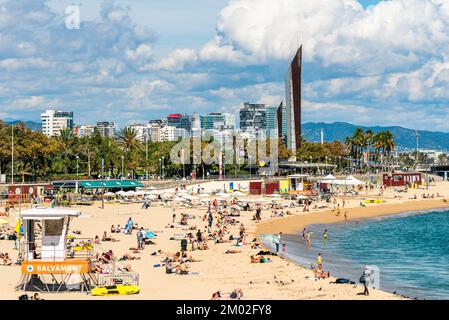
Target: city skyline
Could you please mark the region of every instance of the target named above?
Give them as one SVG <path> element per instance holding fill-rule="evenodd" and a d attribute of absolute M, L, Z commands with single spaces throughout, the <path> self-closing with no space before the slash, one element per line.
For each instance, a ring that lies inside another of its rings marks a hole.
<path fill-rule="evenodd" d="M 295 53 L 298 43 L 304 44 L 302 122 L 322 122 L 345 121 L 362 125 L 398 125 L 425 130 L 449 131 L 449 119 L 447 87 L 447 58 L 448 54 L 449 6 L 440 0 L 425 0 L 361 1 L 351 0 L 305 1 L 272 0 L 258 1 L 192 0 L 188 5 L 178 0 L 169 3 L 136 1 L 80 1 L 80 30 L 68 30 L 64 23 L 66 7 L 73 4 L 69 1 L 4 1 L 0 29 L 8 40 L 0 49 L 0 119 L 38 121 L 41 113 L 48 109 L 72 110 L 75 114 L 75 122 L 81 124 L 106 120 L 114 121 L 120 127 L 177 112 L 205 114 L 216 111 L 237 113 L 243 100 L 277 106 L 284 98 L 284 79 L 285 67 Z M 13 26 L 13 21 L 19 17 L 22 24 Z M 308 12 L 315 12 L 315 17 L 308 19 Z M 421 19 L 407 19 L 411 16 L 421 16 Z M 384 26 L 379 21 L 392 22 Z M 34 30 L 26 36 L 25 30 Z"/>

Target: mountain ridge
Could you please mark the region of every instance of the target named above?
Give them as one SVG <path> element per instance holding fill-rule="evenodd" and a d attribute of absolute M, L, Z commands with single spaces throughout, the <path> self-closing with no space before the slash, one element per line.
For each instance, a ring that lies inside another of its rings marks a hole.
<path fill-rule="evenodd" d="M 389 130 L 393 135 L 398 149 L 416 149 L 416 130 L 402 127 L 400 126 L 365 126 L 357 125 L 345 122 L 335 122 L 331 123 L 317 122 L 308 122 L 302 124 L 302 131 L 304 138 L 308 141 L 317 142 L 321 142 L 321 129 L 324 129 L 324 141 L 329 142 L 335 141 L 335 140 L 343 142 L 346 137 L 351 136 L 356 128 L 360 128 L 366 131 L 366 130 L 370 129 L 375 133 L 381 131 Z M 445 132 L 424 130 L 418 130 L 419 136 L 419 148 L 422 149 L 445 150 L 449 150 L 449 132 Z"/>

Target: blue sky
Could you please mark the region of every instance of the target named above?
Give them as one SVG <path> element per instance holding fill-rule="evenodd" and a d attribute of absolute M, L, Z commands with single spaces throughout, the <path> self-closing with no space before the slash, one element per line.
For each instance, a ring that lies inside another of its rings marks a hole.
<path fill-rule="evenodd" d="M 390 1 L 322 0 L 173 0 L 167 1 L 145 0 L 79 0 L 81 26 L 79 30 L 68 30 L 65 26 L 65 10 L 74 0 L 0 0 L 0 118 L 38 120 L 41 112 L 48 108 L 74 110 L 76 123 L 85 124 L 103 120 L 114 121 L 120 126 L 164 116 L 172 112 L 197 112 L 224 111 L 236 113 L 244 100 L 277 105 L 284 99 L 284 77 L 288 62 L 294 54 L 298 40 L 304 46 L 303 121 L 346 121 L 363 125 L 401 125 L 412 128 L 449 131 L 449 111 L 447 107 L 449 98 L 449 3 L 445 0 L 394 0 Z"/>

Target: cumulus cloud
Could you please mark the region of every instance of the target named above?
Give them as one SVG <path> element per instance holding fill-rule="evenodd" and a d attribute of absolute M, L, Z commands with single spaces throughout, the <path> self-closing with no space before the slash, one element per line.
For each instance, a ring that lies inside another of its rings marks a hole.
<path fill-rule="evenodd" d="M 364 9 L 357 0 L 232 0 L 217 15 L 216 34 L 197 49 L 175 47 L 162 58 L 158 58 L 156 33 L 149 28 L 135 23 L 130 14 L 132 9 L 111 0 L 102 1 L 97 19 L 82 21 L 80 30 L 69 30 L 65 28 L 64 13 L 53 12 L 44 0 L 0 0 L 0 116 L 24 118 L 19 112 L 25 110 L 36 118 L 43 109 L 56 105 L 75 111 L 76 122 L 87 123 L 98 120 L 115 120 L 119 126 L 130 120 L 163 116 L 168 112 L 207 112 L 219 110 L 236 113 L 244 101 L 277 105 L 284 97 L 284 77 L 287 66 L 299 44 L 303 44 L 303 104 L 305 121 L 329 121 L 344 120 L 362 124 L 394 123 L 414 127 L 449 130 L 448 90 L 449 80 L 449 0 L 399 0 L 383 1 Z"/>
<path fill-rule="evenodd" d="M 194 49 L 175 49 L 166 56 L 156 63 L 148 64 L 141 69 L 144 70 L 159 70 L 174 71 L 174 72 L 183 70 L 187 65 L 192 65 L 196 63 L 197 59 L 197 55 Z"/>
<path fill-rule="evenodd" d="M 255 63 L 266 62 L 272 59 L 284 60 L 290 58 L 299 44 L 304 44 L 304 61 L 320 63 L 324 67 L 335 67 L 365 75 L 381 73 L 386 70 L 406 70 L 431 57 L 446 57 L 449 53 L 449 18 L 447 1 L 439 0 L 404 0 L 382 1 L 377 5 L 364 9 L 357 0 L 261 0 L 257 1 L 245 0 L 233 0 L 220 12 L 217 24 L 217 36 L 214 47 L 215 55 L 232 61 L 237 60 L 243 55 Z M 210 42 L 202 49 L 207 51 Z"/>

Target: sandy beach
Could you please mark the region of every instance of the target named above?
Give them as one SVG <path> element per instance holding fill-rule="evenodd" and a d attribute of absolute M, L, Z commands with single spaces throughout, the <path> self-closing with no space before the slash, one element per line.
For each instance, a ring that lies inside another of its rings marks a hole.
<path fill-rule="evenodd" d="M 190 263 L 190 270 L 196 274 L 186 275 L 167 274 L 164 267 L 153 267 L 161 262 L 161 257 L 152 255 L 157 250 L 174 253 L 180 250 L 180 242 L 169 239 L 174 236 L 196 231 L 188 231 L 188 227 L 177 224 L 175 228 L 165 228 L 172 221 L 173 207 L 153 206 L 146 210 L 141 208 L 141 204 L 107 204 L 103 210 L 98 202 L 91 206 L 72 207 L 81 211 L 82 215 L 72 222 L 70 234 L 75 230 L 81 230 L 81 237 L 93 238 L 97 235 L 101 236 L 105 230 L 109 233 L 111 225 L 124 225 L 130 216 L 137 224 L 157 233 L 156 244 L 148 246 L 138 254 L 133 254 L 129 249 L 136 246 L 136 235 L 111 234 L 119 242 L 102 242 L 96 249 L 105 251 L 111 249 L 118 256 L 128 253 L 141 259 L 129 261 L 133 271 L 139 273 L 141 293 L 137 295 L 127 296 L 93 297 L 84 293 L 40 294 L 46 299 L 210 299 L 213 293 L 220 290 L 224 293 L 228 293 L 237 288 L 241 288 L 244 294 L 243 299 L 394 299 L 402 299 L 398 296 L 378 290 L 372 290 L 368 297 L 359 294 L 364 291 L 361 285 L 331 284 L 334 279 L 315 280 L 313 272 L 274 255 L 271 263 L 255 264 L 250 263 L 250 257 L 261 249 L 252 250 L 249 245 L 238 247 L 232 246 L 236 242 L 216 244 L 209 240 L 209 250 L 195 250 L 187 253 L 200 261 Z M 362 207 L 358 204 L 364 196 L 348 198 L 346 202 L 346 209 L 349 220 L 360 219 L 414 210 L 425 210 L 437 208 L 449 207 L 442 199 L 421 199 L 421 193 L 438 193 L 447 197 L 448 182 L 438 182 L 436 186 L 431 186 L 429 190 L 421 189 L 412 189 L 406 194 L 396 195 L 391 189 L 382 197 L 387 202 L 380 204 L 372 204 Z M 343 216 L 338 217 L 328 209 L 312 210 L 308 213 L 303 213 L 300 207 L 290 211 L 293 215 L 280 218 L 271 218 L 271 210 L 263 210 L 261 223 L 255 223 L 252 219 L 254 212 L 242 212 L 237 220 L 244 224 L 249 234 L 248 241 L 260 234 L 275 233 L 295 233 L 306 225 L 344 222 Z M 0 266 L 0 299 L 16 299 L 22 293 L 13 290 L 20 280 L 20 268 L 16 266 Z M 175 209 L 178 221 L 180 213 L 188 213 L 196 218 L 189 219 L 189 225 L 204 229 L 207 222 L 201 219 L 208 209 Z M 17 256 L 17 251 L 13 250 L 12 241 L 0 240 L 0 252 L 9 252 L 14 260 Z M 18 213 L 13 210 L 8 218 L 12 226 Z M 239 226 L 232 226 L 229 233 L 238 236 Z M 224 253 L 230 249 L 242 251 L 234 254 Z M 418 195 L 418 200 L 409 200 L 410 195 Z"/>

